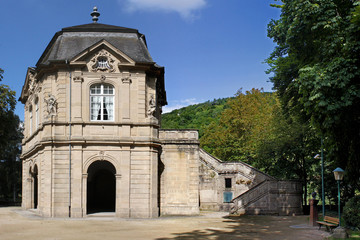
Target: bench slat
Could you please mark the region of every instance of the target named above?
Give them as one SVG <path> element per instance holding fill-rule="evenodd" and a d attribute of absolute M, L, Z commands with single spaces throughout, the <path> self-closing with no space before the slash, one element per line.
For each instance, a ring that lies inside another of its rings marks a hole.
<path fill-rule="evenodd" d="M 319 225 L 319 230 L 322 225 L 325 225 L 328 231 L 329 229 L 332 233 L 332 227 L 334 227 L 338 226 L 339 222 L 339 219 L 337 218 L 326 216 L 324 217 L 324 221 L 316 221 Z"/>
<path fill-rule="evenodd" d="M 327 222 L 334 223 L 335 224 L 339 224 L 339 219 L 337 218 L 326 216 L 325 215 L 324 221 Z"/>
<path fill-rule="evenodd" d="M 335 224 L 322 221 L 317 221 L 318 225 L 319 224 L 330 226 L 336 226 L 339 224 Z"/>

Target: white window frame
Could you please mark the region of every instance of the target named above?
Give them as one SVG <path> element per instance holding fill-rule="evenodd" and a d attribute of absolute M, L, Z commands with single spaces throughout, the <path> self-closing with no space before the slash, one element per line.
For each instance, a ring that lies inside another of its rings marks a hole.
<path fill-rule="evenodd" d="M 110 84 L 98 83 L 99 84 L 94 84 L 90 86 L 89 93 L 89 102 L 90 104 L 89 109 L 90 121 L 114 121 L 115 115 L 115 90 L 114 86 Z M 93 98 L 98 98 L 98 108 L 97 110 L 93 109 Z M 106 90 L 111 90 L 112 93 L 104 93 L 105 87 L 110 87 Z M 97 116 L 95 120 L 95 115 L 93 115 L 93 110 L 99 112 Z M 108 103 L 112 105 L 107 109 L 106 108 L 106 100 L 108 100 Z M 100 92 L 96 92 L 96 91 L 100 86 Z M 92 93 L 93 88 L 95 92 Z M 107 115 L 108 119 L 103 119 L 106 118 Z"/>

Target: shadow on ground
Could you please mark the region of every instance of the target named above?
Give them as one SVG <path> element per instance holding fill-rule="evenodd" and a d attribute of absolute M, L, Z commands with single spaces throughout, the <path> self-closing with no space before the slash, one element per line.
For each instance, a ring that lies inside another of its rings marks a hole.
<path fill-rule="evenodd" d="M 316 229 L 318 228 L 311 227 L 304 224 L 305 216 L 299 217 L 260 216 L 247 216 L 231 217 L 227 216 L 223 217 L 222 226 L 216 227 L 209 227 L 203 230 L 196 230 L 188 232 L 178 233 L 173 233 L 174 236 L 169 238 L 157 238 L 157 240 L 162 240 L 179 239 L 183 240 L 192 239 L 214 239 L 218 240 L 241 239 L 254 239 L 252 240 L 263 239 L 270 240 L 289 239 L 293 240 L 298 239 L 323 239 L 325 233 Z M 306 227 L 298 228 L 291 228 L 291 226 L 296 224 L 301 224 Z"/>

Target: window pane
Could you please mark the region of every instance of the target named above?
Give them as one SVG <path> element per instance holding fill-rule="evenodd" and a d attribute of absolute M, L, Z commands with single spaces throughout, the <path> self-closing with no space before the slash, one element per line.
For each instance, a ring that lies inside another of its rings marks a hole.
<path fill-rule="evenodd" d="M 101 118 L 99 119 L 99 113 L 101 105 L 101 98 L 97 96 L 92 96 L 90 99 L 90 110 L 91 120 L 97 120 L 101 120 Z"/>
<path fill-rule="evenodd" d="M 114 94 L 114 88 L 112 85 L 108 84 L 97 84 L 92 86 L 91 85 L 90 92 L 90 105 L 90 120 L 97 120 L 110 121 L 114 120 L 114 96 L 110 96 Z M 95 96 L 92 95 L 97 95 Z"/>
<path fill-rule="evenodd" d="M 104 85 L 104 94 L 108 94 L 109 90 L 109 86 L 108 85 Z"/>
<path fill-rule="evenodd" d="M 114 113 L 113 115 L 114 104 L 113 101 L 114 101 L 114 97 L 110 96 L 109 97 L 105 97 L 106 109 L 107 107 L 108 120 L 113 120 Z"/>
<path fill-rule="evenodd" d="M 101 85 L 100 85 L 96 84 L 98 85 L 93 85 L 90 90 L 90 93 L 93 94 L 101 94 Z"/>

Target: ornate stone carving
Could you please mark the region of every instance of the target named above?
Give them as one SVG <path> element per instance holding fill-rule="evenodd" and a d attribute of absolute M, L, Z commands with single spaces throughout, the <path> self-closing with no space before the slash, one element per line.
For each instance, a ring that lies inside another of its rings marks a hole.
<path fill-rule="evenodd" d="M 106 76 L 105 75 L 101 75 L 100 79 L 102 83 L 103 82 L 106 80 Z"/>
<path fill-rule="evenodd" d="M 47 105 L 47 109 L 48 117 L 56 116 L 57 112 L 57 102 L 55 96 L 51 95 L 49 92 L 47 100 L 45 97 L 44 100 Z"/>
<path fill-rule="evenodd" d="M 115 71 L 114 64 L 115 60 L 110 53 L 104 50 L 101 50 L 90 60 L 91 64 L 91 71 L 96 72 L 100 71 L 101 72 L 113 72 Z"/>
<path fill-rule="evenodd" d="M 29 75 L 29 86 L 28 90 L 29 88 L 29 92 L 30 94 L 34 91 L 35 87 L 35 84 L 36 80 L 34 74 L 30 72 Z"/>
<path fill-rule="evenodd" d="M 148 117 L 153 117 L 156 110 L 156 101 L 154 95 L 155 94 L 150 94 L 150 97 L 148 105 L 148 109 L 147 113 Z"/>
<path fill-rule="evenodd" d="M 104 160 L 104 151 L 101 151 L 100 150 L 99 155 L 100 160 Z"/>

